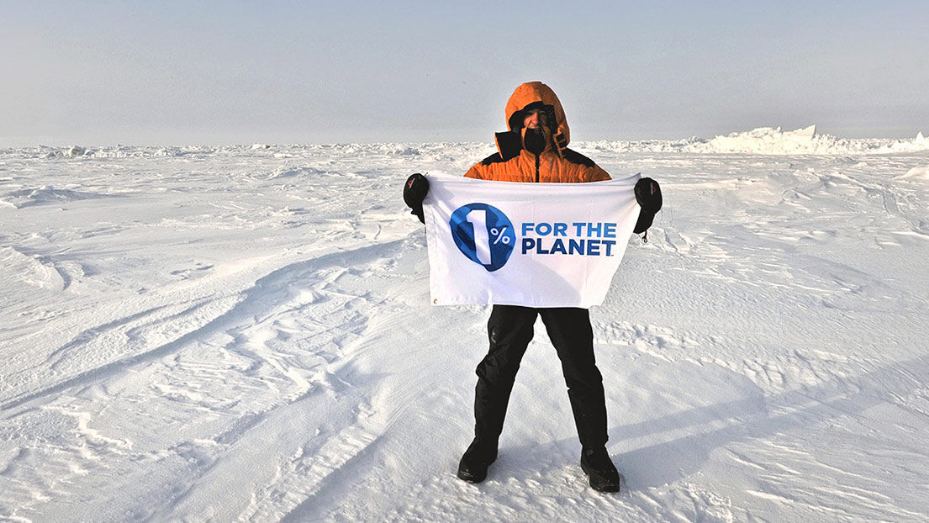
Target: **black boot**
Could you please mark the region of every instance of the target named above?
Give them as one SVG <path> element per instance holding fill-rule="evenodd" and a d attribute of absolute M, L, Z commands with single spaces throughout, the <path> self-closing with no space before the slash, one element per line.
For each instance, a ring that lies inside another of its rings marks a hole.
<path fill-rule="evenodd" d="M 604 447 L 600 447 L 593 449 L 583 449 L 580 463 L 583 470 L 587 475 L 589 479 L 589 483 L 592 488 L 600 492 L 618 492 L 620 488 L 620 481 L 618 472 Z"/>
<path fill-rule="evenodd" d="M 483 441 L 474 439 L 462 457 L 458 468 L 457 477 L 465 481 L 473 483 L 481 483 L 486 477 L 488 468 L 495 460 L 497 456 L 497 441 Z"/>

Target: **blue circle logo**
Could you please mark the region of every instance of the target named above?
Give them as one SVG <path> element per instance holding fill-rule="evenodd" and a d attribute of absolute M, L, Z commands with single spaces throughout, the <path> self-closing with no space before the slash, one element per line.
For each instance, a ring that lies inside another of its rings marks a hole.
<path fill-rule="evenodd" d="M 480 265 L 490 272 L 496 271 L 504 266 L 514 250 L 516 238 L 512 223 L 502 211 L 486 203 L 470 203 L 459 208 L 452 213 L 449 223 L 453 238 L 458 248 L 467 258 Z"/>

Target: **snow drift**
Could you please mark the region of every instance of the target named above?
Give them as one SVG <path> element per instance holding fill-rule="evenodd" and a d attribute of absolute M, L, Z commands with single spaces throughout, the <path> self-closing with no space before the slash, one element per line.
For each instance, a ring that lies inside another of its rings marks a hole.
<path fill-rule="evenodd" d="M 588 150 L 639 153 L 737 154 L 780 155 L 859 155 L 916 153 L 929 151 L 929 139 L 920 132 L 912 139 L 859 139 L 843 138 L 817 133 L 815 124 L 787 132 L 778 127 L 763 127 L 714 137 L 709 139 L 696 137 L 678 140 L 592 141 L 574 143 L 574 148 Z M 335 154 L 369 154 L 376 153 L 414 160 L 421 156 L 427 161 L 445 153 L 447 147 L 479 151 L 492 150 L 487 143 L 424 143 L 416 144 L 394 143 L 367 144 L 275 145 L 257 143 L 251 145 L 214 147 L 208 146 L 137 147 L 124 145 L 87 148 L 76 146 L 63 149 L 45 146 L 27 148 L 0 150 L 4 154 L 17 157 L 55 159 L 130 158 L 190 157 L 203 158 L 249 152 L 255 157 L 285 158 L 321 154 L 327 152 Z"/>
<path fill-rule="evenodd" d="M 906 178 L 925 180 L 929 180 L 929 164 L 924 166 L 920 166 L 914 167 L 910 169 L 904 174 L 897 177 L 900 179 L 908 179 Z"/>

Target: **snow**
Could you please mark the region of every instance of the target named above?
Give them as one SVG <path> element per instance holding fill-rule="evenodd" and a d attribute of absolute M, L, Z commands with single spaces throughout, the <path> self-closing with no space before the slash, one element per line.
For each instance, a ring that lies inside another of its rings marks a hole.
<path fill-rule="evenodd" d="M 76 145 L 69 148 L 64 154 L 66 157 L 71 158 L 77 157 L 86 154 L 86 148 Z"/>
<path fill-rule="evenodd" d="M 22 208 L 37 205 L 42 205 L 52 203 L 63 203 L 86 199 L 105 198 L 110 196 L 109 194 L 56 188 L 53 186 L 42 186 L 44 187 L 22 189 L 9 192 L 4 195 L 2 201 L 6 206 L 17 208 Z"/>
<path fill-rule="evenodd" d="M 674 152 L 704 154 L 806 155 L 915 153 L 929 151 L 929 140 L 924 137 L 920 131 L 913 140 L 873 139 L 853 139 L 839 138 L 826 134 L 817 134 L 815 124 L 808 127 L 785 132 L 780 128 L 763 127 L 743 132 L 736 132 L 723 136 L 717 136 L 711 139 L 693 138 L 687 140 L 669 141 L 623 141 L 617 142 L 603 141 L 590 144 L 591 148 L 600 151 L 645 152 Z"/>
<path fill-rule="evenodd" d="M 929 180 L 929 165 L 924 165 L 911 168 L 904 174 L 897 177 L 899 179 L 911 178 L 921 180 Z"/>
<path fill-rule="evenodd" d="M 929 309 L 929 185 L 929 144 L 920 136 L 913 140 L 847 140 L 818 135 L 812 128 L 796 131 L 761 129 L 704 140 L 579 143 L 575 147 L 614 174 L 641 172 L 662 182 L 665 205 L 645 243 L 634 238 L 603 306 L 592 309 L 599 365 L 604 377 L 610 423 L 608 448 L 625 478 L 620 495 L 597 495 L 587 487 L 577 462 L 580 451 L 557 358 L 540 323 L 517 378 L 498 461 L 483 485 L 463 484 L 453 473 L 471 435 L 474 368 L 486 352 L 486 308 L 429 306 L 424 230 L 401 203 L 401 184 L 410 172 L 458 174 L 493 150 L 489 144 L 460 143 L 286 146 L 86 147 L 79 156 L 51 147 L 0 150 L 0 454 L 0 517 L 15 520 L 517 520 L 722 521 L 927 520 L 929 455 L 923 440 L 929 426 L 929 329 L 924 320 Z"/>

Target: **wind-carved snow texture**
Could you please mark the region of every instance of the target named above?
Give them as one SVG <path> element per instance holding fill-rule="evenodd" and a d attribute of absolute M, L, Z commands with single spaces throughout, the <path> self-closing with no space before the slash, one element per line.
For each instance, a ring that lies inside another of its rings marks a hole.
<path fill-rule="evenodd" d="M 21 189 L 9 192 L 2 196 L 2 202 L 7 206 L 15 208 L 21 208 L 38 205 L 57 204 L 61 204 L 79 200 L 101 198 L 105 198 L 112 195 L 78 191 L 67 189 L 57 189 L 51 186 L 44 186 L 46 187 Z"/>
<path fill-rule="evenodd" d="M 15 520 L 137 520 L 304 521 L 308 520 L 925 521 L 929 516 L 925 493 L 929 471 L 929 355 L 926 350 L 929 297 L 929 149 L 923 140 L 840 140 L 805 131 L 756 130 L 708 140 L 579 143 L 576 148 L 615 174 L 641 172 L 662 181 L 665 202 L 646 243 L 634 238 L 604 305 L 592 310 L 598 362 L 606 387 L 611 454 L 625 477 L 621 495 L 599 495 L 588 488 L 577 462 L 580 450 L 558 360 L 540 323 L 514 388 L 499 457 L 485 483 L 471 486 L 454 478 L 458 458 L 471 439 L 474 368 L 486 352 L 486 308 L 429 306 L 424 231 L 403 205 L 399 187 L 411 172 L 459 174 L 494 150 L 488 143 L 136 148 L 124 146 L 0 150 L 0 470 L 0 518 Z"/>

